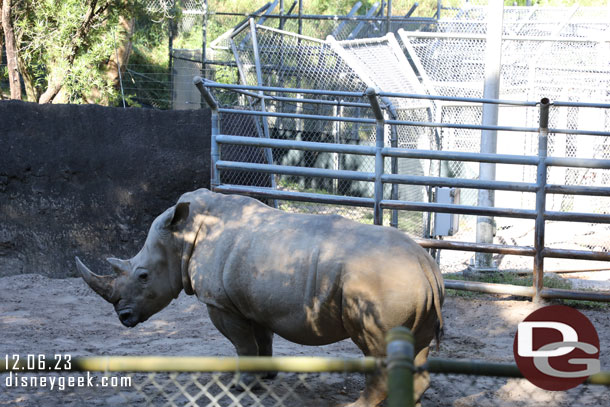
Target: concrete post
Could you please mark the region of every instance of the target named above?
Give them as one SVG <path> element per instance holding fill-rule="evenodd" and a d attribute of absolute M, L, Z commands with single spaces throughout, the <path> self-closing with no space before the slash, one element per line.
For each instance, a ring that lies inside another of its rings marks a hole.
<path fill-rule="evenodd" d="M 487 99 L 498 99 L 500 86 L 501 56 L 503 17 L 503 0 L 491 0 L 488 6 L 486 51 L 485 56 L 485 77 L 483 97 Z M 493 243 L 495 224 L 493 217 L 481 216 L 477 218 L 476 243 Z M 480 152 L 496 154 L 497 150 L 497 131 L 491 130 L 482 130 Z M 494 126 L 498 124 L 498 104 L 483 104 L 482 124 L 488 126 Z M 496 180 L 496 164 L 490 163 L 480 163 L 479 180 Z M 492 253 L 475 253 L 475 269 L 487 269 L 495 267 L 492 263 Z M 485 207 L 493 207 L 495 199 L 494 191 L 480 189 L 478 196 L 478 206 Z"/>

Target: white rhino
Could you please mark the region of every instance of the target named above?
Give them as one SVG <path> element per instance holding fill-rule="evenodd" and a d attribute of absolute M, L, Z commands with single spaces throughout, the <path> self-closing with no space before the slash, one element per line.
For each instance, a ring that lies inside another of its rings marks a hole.
<path fill-rule="evenodd" d="M 206 304 L 212 321 L 219 331 L 232 342 L 239 356 L 271 356 L 273 334 L 302 345 L 324 345 L 351 338 L 366 356 L 385 356 L 385 335 L 391 328 L 402 325 L 412 330 L 416 339 L 416 365 L 424 364 L 431 340 L 442 332 L 441 307 L 444 295 L 444 284 L 436 263 L 418 244 L 397 229 L 356 223 L 339 216 L 292 214 L 271 208 L 250 197 L 222 195 L 201 189 L 183 195 L 175 206 L 168 209 L 153 222 L 143 248 L 136 256 L 128 260 L 109 259 L 117 276 L 99 276 L 93 273 L 77 258 L 77 267 L 90 287 L 114 306 L 120 320 L 126 327 L 133 327 L 167 306 L 183 290 Z M 365 389 L 354 406 L 375 406 L 386 398 L 386 375 L 381 372 L 368 376 Z M 415 386 L 417 400 L 429 385 L 428 373 L 417 373 Z"/>

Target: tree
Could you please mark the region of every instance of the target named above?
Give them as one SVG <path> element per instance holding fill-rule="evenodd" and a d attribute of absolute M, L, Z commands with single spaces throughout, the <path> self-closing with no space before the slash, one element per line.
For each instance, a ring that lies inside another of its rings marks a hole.
<path fill-rule="evenodd" d="M 127 0 L 13 0 L 12 19 L 15 29 L 19 67 L 25 87 L 28 100 L 41 103 L 92 102 L 107 104 L 114 102 L 118 95 L 114 82 L 117 72 L 113 76 L 112 71 L 118 69 L 118 65 L 124 65 L 129 56 L 130 45 L 126 45 L 133 31 L 133 23 L 130 16 L 133 11 Z M 122 63 L 116 63 L 117 54 Z"/>
<path fill-rule="evenodd" d="M 7 59 L 7 65 L 10 88 L 10 95 L 11 99 L 21 99 L 21 86 L 18 68 L 16 46 L 15 35 L 12 22 L 11 13 L 12 7 L 11 0 L 3 0 L 2 5 L 2 27 L 4 34 Z"/>

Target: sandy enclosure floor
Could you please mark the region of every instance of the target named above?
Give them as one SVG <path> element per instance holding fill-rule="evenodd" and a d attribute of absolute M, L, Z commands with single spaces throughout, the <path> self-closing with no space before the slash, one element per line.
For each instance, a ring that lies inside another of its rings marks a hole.
<path fill-rule="evenodd" d="M 183 294 L 169 306 L 146 322 L 131 329 L 122 326 L 110 305 L 96 295 L 79 279 L 50 279 L 37 275 L 30 274 L 0 278 L 0 356 L 16 354 L 69 354 L 73 356 L 102 355 L 171 355 L 234 356 L 233 347 L 211 324 L 204 306 L 194 298 Z M 504 362 L 513 362 L 512 343 L 518 322 L 538 307 L 534 304 L 508 297 L 481 296 L 466 298 L 449 296 L 444 307 L 446 334 L 439 352 L 433 352 L 431 356 Z M 583 386 L 565 393 L 552 393 L 539 390 L 524 381 L 460 376 L 432 375 L 433 383 L 424 400 L 424 406 L 610 406 L 610 388 L 595 386 Z M 50 390 L 6 387 L 6 375 L 0 375 L 0 406 L 18 406 L 145 405 L 145 398 L 123 390 L 109 389 Z M 293 386 L 299 385 L 297 392 L 304 401 L 301 405 L 340 405 L 356 399 L 365 379 L 359 374 L 343 374 L 300 377 L 283 373 L 276 381 L 264 381 L 275 387 L 280 382 Z M 349 340 L 319 348 L 296 345 L 276 336 L 275 355 L 308 355 L 342 357 L 360 357 L 360 351 Z M 607 309 L 580 309 L 596 326 L 601 342 L 601 362 L 603 370 L 610 370 L 610 315 Z M 147 381 L 144 374 L 133 376 L 133 381 L 140 385 Z M 144 392 L 155 389 L 150 383 Z"/>

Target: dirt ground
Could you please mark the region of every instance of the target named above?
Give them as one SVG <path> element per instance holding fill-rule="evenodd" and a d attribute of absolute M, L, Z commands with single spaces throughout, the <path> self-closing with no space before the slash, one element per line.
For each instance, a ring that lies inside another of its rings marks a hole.
<path fill-rule="evenodd" d="M 130 329 L 123 327 L 109 304 L 95 294 L 79 279 L 50 279 L 34 273 L 0 278 L 0 357 L 16 354 L 69 354 L 73 356 L 102 355 L 183 355 L 234 356 L 233 347 L 211 324 L 204 306 L 194 298 L 183 294 L 169 306 L 146 322 Z M 431 356 L 513 363 L 512 344 L 517 324 L 539 306 L 510 297 L 486 296 L 469 297 L 447 296 L 444 307 L 446 333 L 439 352 L 433 352 Z M 432 375 L 432 387 L 426 394 L 423 405 L 428 406 L 544 406 L 553 405 L 610 406 L 610 389 L 598 386 L 581 386 L 566 393 L 553 393 L 541 391 L 524 381 L 448 375 Z M 113 405 L 144 405 L 147 396 L 129 395 L 129 391 L 100 389 L 61 390 L 57 389 L 6 387 L 7 374 L 1 374 L 0 406 Z M 300 405 L 340 405 L 356 398 L 364 383 L 362 375 L 344 374 L 300 377 L 282 373 L 277 380 L 283 380 L 292 386 L 302 382 L 300 397 L 306 400 Z M 360 357 L 360 351 L 349 341 L 318 347 L 308 347 L 290 343 L 276 336 L 275 355 L 307 356 Z M 601 364 L 603 370 L 610 370 L 610 318 L 607 308 L 580 309 L 595 325 L 601 341 Z M 133 376 L 134 385 L 144 386 L 147 394 L 154 384 L 144 385 L 146 375 Z M 187 404 L 177 399 L 176 405 Z"/>

